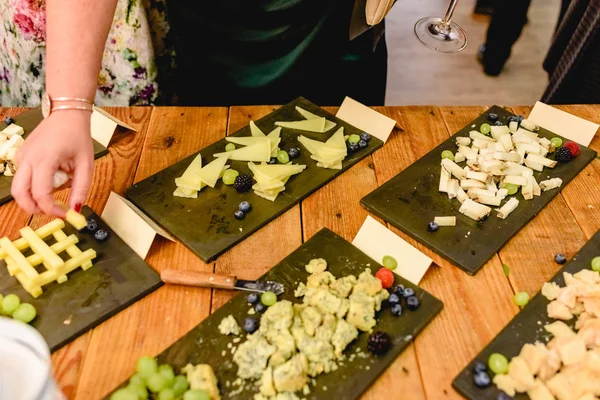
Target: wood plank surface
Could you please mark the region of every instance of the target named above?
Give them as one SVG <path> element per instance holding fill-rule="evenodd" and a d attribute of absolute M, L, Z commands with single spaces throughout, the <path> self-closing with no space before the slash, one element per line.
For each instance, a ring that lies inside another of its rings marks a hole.
<path fill-rule="evenodd" d="M 172 286 L 164 286 L 96 328 L 90 340 L 89 355 L 85 358 L 79 387 L 75 399 L 95 399 L 103 396 L 134 372 L 136 360 L 143 355 L 155 355 L 179 338 L 208 315 L 210 307 L 210 290 Z M 227 108 L 153 108 L 138 167 L 133 180 L 137 182 L 214 142 L 223 136 L 226 128 Z M 190 269 L 213 272 L 213 265 L 204 264 L 183 246 L 160 238 L 155 241 L 146 260 L 158 272 L 164 268 Z M 107 352 L 107 342 L 110 348 Z"/>

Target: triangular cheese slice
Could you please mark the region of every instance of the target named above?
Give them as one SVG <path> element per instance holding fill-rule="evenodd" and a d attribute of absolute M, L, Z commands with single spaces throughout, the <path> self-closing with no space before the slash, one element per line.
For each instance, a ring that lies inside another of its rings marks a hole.
<path fill-rule="evenodd" d="M 346 151 L 346 143 L 344 137 L 344 129 L 345 128 L 341 127 L 326 141 L 326 144 L 330 145 L 331 147 Z"/>
<path fill-rule="evenodd" d="M 321 162 L 317 162 L 317 166 L 323 168 L 330 169 L 334 169 L 341 170 L 342 168 L 342 162 L 340 162 L 333 164 L 325 164 Z"/>
<path fill-rule="evenodd" d="M 283 129 L 280 127 L 278 127 L 274 129 L 267 135 L 267 137 L 272 138 L 280 138 L 281 130 Z"/>
<path fill-rule="evenodd" d="M 298 106 L 294 107 L 306 120 L 322 118 L 321 117 L 302 108 Z M 326 120 L 325 126 L 323 130 L 323 133 L 328 131 L 333 128 L 337 125 L 336 123 L 328 120 Z"/>
<path fill-rule="evenodd" d="M 188 190 L 181 187 L 179 187 L 174 191 L 173 196 L 178 197 L 195 199 L 198 198 L 198 191 L 194 190 Z"/>
<path fill-rule="evenodd" d="M 271 154 L 271 140 L 265 137 L 263 140 L 258 140 L 255 144 L 228 152 L 214 154 L 214 157 L 227 157 L 232 160 L 241 161 L 252 161 L 254 162 L 269 161 Z"/>
<path fill-rule="evenodd" d="M 285 178 L 302 172 L 306 167 L 305 165 L 289 165 L 275 164 L 273 165 L 255 165 L 254 167 L 256 174 L 260 174 L 262 176 L 267 179 L 285 179 Z"/>
<path fill-rule="evenodd" d="M 223 157 L 218 157 L 210 163 L 203 167 L 199 175 L 200 178 L 203 183 L 212 188 L 214 188 L 215 185 L 222 173 L 225 168 L 228 158 L 227 156 L 221 156 Z"/>
<path fill-rule="evenodd" d="M 291 129 L 301 130 L 320 133 L 323 133 L 325 128 L 326 120 L 324 117 L 315 118 L 315 119 L 296 121 L 279 121 L 275 122 L 275 125 Z"/>
<path fill-rule="evenodd" d="M 256 137 L 264 137 L 265 135 L 260 128 L 258 128 L 254 122 L 255 121 L 250 121 L 249 126 L 250 126 L 251 136 Z"/>

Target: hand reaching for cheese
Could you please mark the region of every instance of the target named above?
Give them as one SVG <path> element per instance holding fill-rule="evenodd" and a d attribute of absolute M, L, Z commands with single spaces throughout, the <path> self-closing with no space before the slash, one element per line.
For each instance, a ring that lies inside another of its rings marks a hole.
<path fill-rule="evenodd" d="M 11 192 L 18 204 L 26 211 L 31 214 L 41 212 L 45 214 L 61 217 L 65 216 L 64 210 L 55 204 L 53 197 L 55 173 L 60 170 L 73 176 L 71 192 L 69 202 L 70 207 L 78 211 L 88 195 L 93 169 L 93 144 L 90 133 L 90 113 L 73 110 L 54 112 L 33 131 L 17 154 L 17 172 L 13 180 Z"/>

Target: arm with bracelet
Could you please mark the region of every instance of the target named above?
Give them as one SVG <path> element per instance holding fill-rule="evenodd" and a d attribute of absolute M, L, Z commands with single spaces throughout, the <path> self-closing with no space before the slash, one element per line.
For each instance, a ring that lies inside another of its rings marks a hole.
<path fill-rule="evenodd" d="M 64 209 L 55 205 L 53 194 L 57 172 L 61 182 L 65 176 L 72 177 L 72 187 L 69 203 L 70 207 L 79 211 L 88 194 L 93 170 L 93 144 L 90 132 L 90 121 L 104 46 L 114 14 L 117 0 L 46 0 L 47 33 L 46 90 L 42 100 L 42 109 L 45 119 L 31 134 L 17 154 L 18 169 L 12 184 L 12 195 L 21 207 L 29 213 L 41 212 L 54 216 L 65 217 Z"/>

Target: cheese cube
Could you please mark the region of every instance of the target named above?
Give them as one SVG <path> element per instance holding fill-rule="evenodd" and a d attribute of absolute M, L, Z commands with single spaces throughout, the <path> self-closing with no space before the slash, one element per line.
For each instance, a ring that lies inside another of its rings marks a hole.
<path fill-rule="evenodd" d="M 2 132 L 7 135 L 10 136 L 16 135 L 21 136 L 24 134 L 24 129 L 20 126 L 16 124 L 12 124 L 7 126 Z"/>

